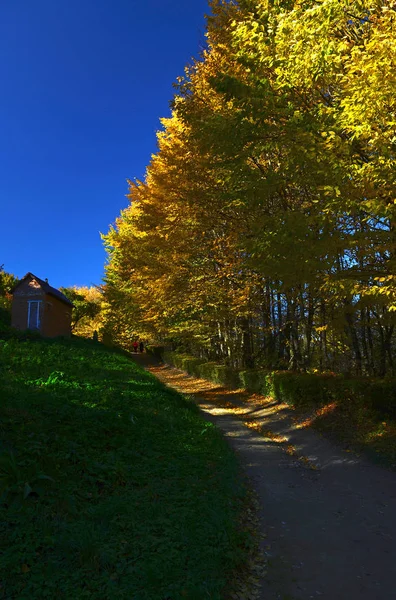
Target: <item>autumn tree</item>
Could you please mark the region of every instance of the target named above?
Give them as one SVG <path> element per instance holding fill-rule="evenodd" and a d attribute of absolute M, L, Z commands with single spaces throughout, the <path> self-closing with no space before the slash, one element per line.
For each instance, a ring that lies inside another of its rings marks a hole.
<path fill-rule="evenodd" d="M 0 330 L 5 327 L 10 326 L 11 322 L 11 307 L 12 297 L 11 292 L 12 290 L 18 282 L 18 278 L 12 274 L 5 271 L 3 265 L 0 265 Z"/>
<path fill-rule="evenodd" d="M 95 331 L 98 332 L 100 330 L 102 322 L 102 309 L 103 297 L 101 288 L 97 286 L 87 287 L 81 287 L 76 286 L 72 287 L 66 287 L 60 288 L 63 294 L 73 303 L 72 320 L 72 330 L 74 334 L 84 337 L 92 338 Z"/>
<path fill-rule="evenodd" d="M 321 3 L 291 1 L 241 0 L 237 3 L 213 1 L 207 29 L 208 48 L 179 81 L 171 118 L 162 120 L 163 129 L 158 135 L 158 150 L 147 169 L 145 181 L 130 183 L 130 204 L 104 239 L 109 255 L 106 278 L 107 323 L 129 335 L 136 328 L 200 354 L 219 359 L 240 367 L 259 365 L 297 369 L 315 368 L 381 375 L 394 370 L 395 278 L 395 173 L 394 168 L 395 132 L 395 13 L 387 3 L 376 0 L 325 0 Z"/>

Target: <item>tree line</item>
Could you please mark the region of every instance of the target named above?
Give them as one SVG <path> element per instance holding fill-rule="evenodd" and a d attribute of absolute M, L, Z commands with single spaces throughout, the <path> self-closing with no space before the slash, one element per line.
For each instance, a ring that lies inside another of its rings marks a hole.
<path fill-rule="evenodd" d="M 18 278 L 13 274 L 8 272 L 4 269 L 4 265 L 0 265 L 0 332 L 10 327 L 11 321 L 11 315 L 12 291 L 14 287 L 18 282 Z"/>
<path fill-rule="evenodd" d="M 377 376 L 395 373 L 396 269 L 395 259 L 396 47 L 396 13 L 391 3 L 384 0 L 253 0 L 227 1 L 213 0 L 207 22 L 207 49 L 179 77 L 170 118 L 162 119 L 162 129 L 158 133 L 158 149 L 147 168 L 144 181 L 129 181 L 129 204 L 103 238 L 108 254 L 104 291 L 104 332 L 115 342 L 126 346 L 134 333 L 237 367 L 330 371 Z"/>

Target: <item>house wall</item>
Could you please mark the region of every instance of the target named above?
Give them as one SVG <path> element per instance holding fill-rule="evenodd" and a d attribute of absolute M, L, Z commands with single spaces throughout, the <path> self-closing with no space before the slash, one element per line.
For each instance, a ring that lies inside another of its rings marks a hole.
<path fill-rule="evenodd" d="M 18 286 L 13 295 L 11 325 L 19 330 L 26 330 L 28 326 L 28 300 L 40 300 L 42 301 L 40 313 L 40 320 L 42 320 L 42 313 L 43 303 L 45 299 L 45 295 L 40 286 L 34 281 L 27 281 Z"/>
<path fill-rule="evenodd" d="M 50 294 L 45 294 L 39 284 L 33 280 L 29 280 L 19 285 L 15 290 L 13 294 L 12 311 L 12 327 L 22 331 L 28 329 L 28 312 L 29 300 L 40 300 L 40 327 L 39 331 L 44 337 L 71 336 L 71 319 L 72 307 L 66 304 Z"/>
<path fill-rule="evenodd" d="M 43 312 L 42 327 L 41 334 L 46 337 L 67 336 L 71 336 L 71 319 L 72 307 L 59 300 L 52 295 L 46 294 L 43 306 Z"/>

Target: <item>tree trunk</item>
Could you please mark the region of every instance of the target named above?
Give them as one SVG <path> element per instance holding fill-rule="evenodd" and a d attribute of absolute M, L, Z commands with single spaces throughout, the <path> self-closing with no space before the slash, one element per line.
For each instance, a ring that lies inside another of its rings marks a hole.
<path fill-rule="evenodd" d="M 351 312 L 351 306 L 349 302 L 345 301 L 346 310 L 345 311 L 345 317 L 347 322 L 349 333 L 350 338 L 353 350 L 355 362 L 355 369 L 357 375 L 362 375 L 362 357 L 359 345 L 359 341 Z"/>

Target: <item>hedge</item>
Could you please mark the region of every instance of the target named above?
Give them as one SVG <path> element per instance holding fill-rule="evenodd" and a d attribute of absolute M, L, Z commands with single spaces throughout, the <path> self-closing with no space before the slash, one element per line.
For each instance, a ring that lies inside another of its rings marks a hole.
<path fill-rule="evenodd" d="M 163 361 L 164 350 L 165 350 L 163 346 L 153 345 L 147 345 L 146 348 L 146 353 L 149 354 L 154 357 L 161 362 Z"/>
<path fill-rule="evenodd" d="M 219 384 L 234 387 L 238 387 L 238 372 L 225 365 L 199 358 L 196 358 L 186 354 L 179 354 L 167 351 L 164 354 L 164 361 L 194 376 L 204 378 Z"/>
<path fill-rule="evenodd" d="M 234 370 L 224 365 L 200 359 L 188 355 L 165 351 L 164 356 L 164 361 L 192 375 L 203 378 L 222 385 L 235 388 L 241 387 L 249 391 L 271 396 L 276 400 L 297 407 L 321 406 L 334 401 L 344 401 L 369 408 L 384 416 L 396 419 L 396 381 L 387 379 L 347 378 L 343 375 L 298 373 L 286 371 L 250 370 Z"/>

